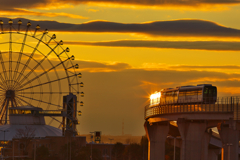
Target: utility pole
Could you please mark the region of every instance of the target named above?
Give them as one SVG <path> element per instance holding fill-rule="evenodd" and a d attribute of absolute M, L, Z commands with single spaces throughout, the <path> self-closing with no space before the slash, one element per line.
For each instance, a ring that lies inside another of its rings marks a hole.
<path fill-rule="evenodd" d="M 228 160 L 230 160 L 230 146 L 234 145 L 230 143 L 225 144 L 228 146 Z"/>
<path fill-rule="evenodd" d="M 109 138 L 110 142 L 110 160 L 111 160 L 112 156 L 111 158 L 111 141 L 115 139 L 113 139 Z"/>
<path fill-rule="evenodd" d="M 96 132 L 90 132 L 91 136 L 91 160 L 92 160 L 92 147 L 93 139 L 93 135 L 92 134 Z"/>
<path fill-rule="evenodd" d="M 12 139 L 13 147 L 12 146 L 13 150 L 13 160 L 14 160 L 14 141 L 18 141 L 20 140 L 16 140 Z"/>

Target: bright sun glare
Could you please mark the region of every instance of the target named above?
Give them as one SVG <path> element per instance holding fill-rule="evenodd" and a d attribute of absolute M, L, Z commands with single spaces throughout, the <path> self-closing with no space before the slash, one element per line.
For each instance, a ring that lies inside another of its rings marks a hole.
<path fill-rule="evenodd" d="M 161 92 L 157 92 L 157 91 L 153 94 L 151 94 L 150 98 L 151 100 L 156 99 L 161 97 Z"/>

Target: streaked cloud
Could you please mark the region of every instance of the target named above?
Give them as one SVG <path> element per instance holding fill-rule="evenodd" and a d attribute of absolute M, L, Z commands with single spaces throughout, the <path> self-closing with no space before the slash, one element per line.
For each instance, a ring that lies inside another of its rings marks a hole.
<path fill-rule="evenodd" d="M 189 19 L 166 21 L 157 21 L 142 23 L 118 23 L 106 21 L 92 21 L 80 24 L 61 23 L 54 21 L 34 21 L 27 19 L 22 19 L 23 23 L 31 22 L 33 26 L 39 24 L 43 28 L 47 28 L 53 31 L 72 32 L 107 33 L 127 33 L 131 34 L 134 33 L 139 34 L 143 34 L 154 37 L 209 37 L 232 38 L 240 38 L 240 30 L 226 27 L 216 23 L 209 21 L 193 19 Z M 7 23 L 8 19 L 5 18 L 0 18 Z M 14 19 L 15 23 L 19 20 L 18 19 Z"/>
<path fill-rule="evenodd" d="M 221 41 L 156 41 L 138 40 L 120 40 L 116 41 L 91 42 L 77 41 L 65 41 L 64 44 L 71 45 L 81 45 L 98 46 L 117 47 L 134 47 L 153 48 L 162 48 L 181 49 L 186 49 L 205 50 L 209 50 L 228 51 L 236 51 L 240 50 L 240 42 L 233 42 L 225 41 L 227 42 Z"/>
<path fill-rule="evenodd" d="M 16 8 L 14 9 L 9 9 L 1 10 L 0 15 L 1 16 L 27 16 L 31 15 L 36 16 L 55 17 L 66 17 L 76 19 L 88 19 L 88 17 L 84 17 L 79 15 L 73 14 L 62 12 L 58 13 L 48 12 L 40 12 L 27 10 L 27 9 Z"/>
<path fill-rule="evenodd" d="M 79 67 L 78 71 L 85 72 L 115 72 L 120 71 L 127 70 L 132 68 L 132 66 L 126 63 L 116 62 L 102 62 L 94 61 L 78 60 L 74 60 L 73 63 L 79 65 Z M 51 58 L 51 62 L 53 63 L 58 62 L 60 61 L 56 58 Z M 47 67 L 52 67 L 50 66 L 44 66 Z M 48 65 L 50 65 L 49 63 Z M 70 67 L 69 65 L 68 67 Z"/>
<path fill-rule="evenodd" d="M 143 69 L 148 70 L 165 70 L 182 71 L 204 71 L 213 72 L 230 73 L 240 73 L 240 65 L 205 65 L 172 65 L 157 63 L 144 63 L 142 66 Z"/>
<path fill-rule="evenodd" d="M 120 63 L 116 62 L 112 63 L 101 62 L 87 61 L 77 61 L 74 63 L 78 63 L 79 65 L 79 71 L 97 72 L 112 72 L 124 70 L 132 68 L 129 64 L 125 63 Z"/>
<path fill-rule="evenodd" d="M 89 9 L 86 11 L 91 12 L 98 12 L 100 10 L 96 9 Z"/>
<path fill-rule="evenodd" d="M 70 7 L 68 6 L 75 5 L 84 4 L 101 6 L 108 7 L 114 7 L 114 8 L 118 7 L 130 8 L 134 9 L 141 8 L 151 8 L 155 9 L 159 8 L 168 7 L 177 9 L 185 7 L 186 9 L 190 8 L 190 9 L 194 8 L 209 9 L 215 7 L 222 8 L 223 6 L 230 5 L 234 5 L 239 4 L 239 0 L 228 0 L 230 1 L 222 0 L 156 0 L 152 1 L 146 0 L 113 0 L 115 1 L 109 0 L 97 0 L 99 1 L 93 0 L 57 0 L 37 0 L 33 1 L 27 0 L 23 1 L 15 0 L 10 0 L 5 2 L 4 2 L 2 7 L 7 8 L 14 8 L 18 7 L 25 8 L 41 8 L 41 9 L 58 7 L 59 8 Z M 220 5 L 221 7 L 218 6 Z"/>

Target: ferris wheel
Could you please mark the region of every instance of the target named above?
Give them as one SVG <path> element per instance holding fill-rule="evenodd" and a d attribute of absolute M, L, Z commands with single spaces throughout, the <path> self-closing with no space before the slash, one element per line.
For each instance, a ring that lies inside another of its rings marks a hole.
<path fill-rule="evenodd" d="M 73 55 L 69 55 L 70 49 L 68 48 L 63 48 L 63 41 L 56 41 L 56 34 L 48 35 L 48 29 L 41 31 L 39 24 L 35 27 L 31 27 L 31 23 L 29 21 L 25 26 L 20 19 L 15 25 L 11 19 L 5 24 L 0 19 L 0 124 L 7 124 L 9 120 L 8 115 L 9 115 L 8 110 L 10 107 L 29 106 L 40 107 L 46 110 L 58 110 L 62 109 L 63 100 L 63 96 L 71 93 L 77 96 L 78 101 L 76 102 L 83 106 L 82 100 L 80 103 L 80 97 L 83 97 L 84 93 L 80 91 L 80 87 L 83 87 L 83 83 L 79 81 L 82 75 L 76 71 L 80 66 L 74 62 L 75 57 Z M 50 117 L 49 123 L 58 119 Z"/>

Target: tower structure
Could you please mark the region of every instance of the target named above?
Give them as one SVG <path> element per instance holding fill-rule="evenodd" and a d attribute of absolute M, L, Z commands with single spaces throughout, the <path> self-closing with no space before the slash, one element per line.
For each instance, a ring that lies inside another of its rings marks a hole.
<path fill-rule="evenodd" d="M 77 96 L 71 93 L 70 94 L 63 97 L 63 110 L 65 115 L 63 116 L 62 121 L 63 126 L 62 129 L 62 134 L 65 135 L 66 135 L 66 131 L 73 135 L 74 136 L 76 136 L 78 133 L 76 129 L 76 125 L 80 123 L 78 122 L 77 117 Z"/>

